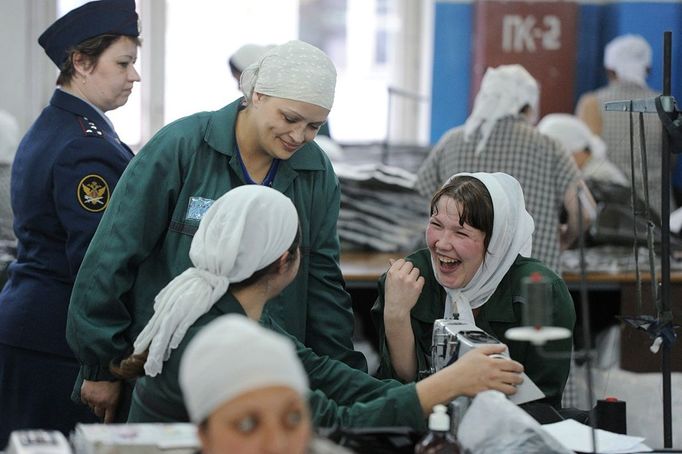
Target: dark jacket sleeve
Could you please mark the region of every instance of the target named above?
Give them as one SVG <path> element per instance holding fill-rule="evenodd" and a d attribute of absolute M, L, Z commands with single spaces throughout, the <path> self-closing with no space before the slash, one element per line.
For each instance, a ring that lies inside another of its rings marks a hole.
<path fill-rule="evenodd" d="M 82 137 L 72 141 L 59 155 L 52 169 L 53 188 L 52 192 L 54 205 L 66 236 L 65 249 L 70 275 L 75 278 L 89 244 L 105 211 L 108 202 L 115 187 L 129 160 L 109 142 L 98 138 Z M 94 197 L 89 201 L 83 187 L 89 184 L 96 184 L 94 191 L 98 191 L 100 197 Z"/>
<path fill-rule="evenodd" d="M 132 161 L 122 176 L 84 258 L 75 283 L 69 307 L 67 325 L 67 339 L 81 365 L 81 376 L 88 380 L 113 380 L 108 368 L 110 362 L 129 353 L 133 341 L 124 334 L 131 323 L 133 310 L 126 301 L 126 295 L 134 284 L 139 264 L 148 256 L 168 227 L 172 207 L 176 201 L 181 171 L 179 161 L 170 146 L 165 146 L 158 134 Z"/>
<path fill-rule="evenodd" d="M 311 239 L 307 317 L 306 345 L 314 346 L 317 354 L 326 355 L 343 362 L 358 370 L 367 371 L 367 363 L 363 354 L 354 350 L 352 341 L 354 321 L 350 295 L 346 292 L 339 264 L 339 254 L 340 246 L 336 226 L 339 214 L 340 200 L 340 191 L 338 181 L 328 160 L 322 190 L 325 197 L 315 197 L 311 217 Z"/>

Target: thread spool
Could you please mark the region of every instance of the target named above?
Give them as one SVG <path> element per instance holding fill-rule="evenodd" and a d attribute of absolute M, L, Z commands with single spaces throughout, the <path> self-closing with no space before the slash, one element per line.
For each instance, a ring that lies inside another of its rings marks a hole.
<path fill-rule="evenodd" d="M 551 281 L 536 271 L 522 280 L 522 296 L 524 300 L 522 315 L 522 326 L 508 329 L 505 333 L 506 339 L 518 341 L 529 341 L 536 345 L 542 345 L 549 341 L 568 338 L 572 336 L 572 332 L 568 328 L 551 326 L 553 321 L 552 287 Z"/>
<path fill-rule="evenodd" d="M 522 280 L 522 295 L 525 300 L 523 308 L 523 325 L 539 329 L 545 326 L 549 326 L 552 324 L 551 301 L 552 292 L 551 283 L 538 272 L 535 272 Z"/>
<path fill-rule="evenodd" d="M 596 423 L 597 428 L 620 434 L 627 434 L 626 411 L 626 401 L 621 401 L 614 397 L 606 397 L 608 398 L 598 400 L 595 410 Z"/>

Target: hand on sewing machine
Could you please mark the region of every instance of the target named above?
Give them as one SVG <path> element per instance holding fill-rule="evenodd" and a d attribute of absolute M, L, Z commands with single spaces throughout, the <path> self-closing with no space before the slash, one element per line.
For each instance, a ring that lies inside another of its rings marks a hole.
<path fill-rule="evenodd" d="M 509 395 L 516 393 L 516 385 L 520 384 L 523 380 L 520 374 L 524 369 L 521 364 L 503 355 L 507 347 L 501 343 L 496 345 L 487 345 L 478 347 L 466 353 L 454 363 L 442 370 L 453 368 L 457 370 L 456 376 L 461 385 L 461 393 L 471 397 L 480 392 L 491 389 L 497 390 Z"/>
<path fill-rule="evenodd" d="M 507 395 L 516 393 L 516 385 L 520 384 L 523 380 L 520 374 L 523 370 L 523 365 L 513 360 L 500 358 L 499 354 L 505 351 L 506 346 L 502 344 L 481 346 L 469 351 L 455 362 L 432 375 L 416 383 L 417 394 L 423 409 L 426 415 L 436 403 L 446 403 L 459 396 L 467 396 L 472 397 L 480 392 L 488 390 L 498 390 Z"/>

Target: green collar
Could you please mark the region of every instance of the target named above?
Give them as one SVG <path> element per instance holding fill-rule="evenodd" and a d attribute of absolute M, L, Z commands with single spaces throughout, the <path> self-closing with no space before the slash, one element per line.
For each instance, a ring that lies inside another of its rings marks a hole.
<path fill-rule="evenodd" d="M 228 314 L 238 314 L 246 317 L 247 315 L 239 302 L 229 290 L 227 293 L 216 302 L 211 310 L 217 312 L 217 317 Z M 261 318 L 258 322 L 264 327 L 276 331 L 283 331 L 267 312 L 264 307 Z"/>
<path fill-rule="evenodd" d="M 213 308 L 218 312 L 219 316 L 227 314 L 238 314 L 246 316 L 246 314 L 243 308 L 237 299 L 233 295 L 229 290 L 214 304 Z"/>

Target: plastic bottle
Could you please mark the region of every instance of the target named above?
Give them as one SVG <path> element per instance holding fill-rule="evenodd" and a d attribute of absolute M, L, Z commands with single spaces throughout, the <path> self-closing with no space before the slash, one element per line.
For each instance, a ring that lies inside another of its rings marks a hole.
<path fill-rule="evenodd" d="M 463 450 L 460 444 L 457 440 L 450 432 L 450 419 L 447 413 L 445 405 L 435 405 L 433 411 L 429 417 L 429 433 L 424 436 L 415 447 L 415 454 L 461 454 Z"/>

